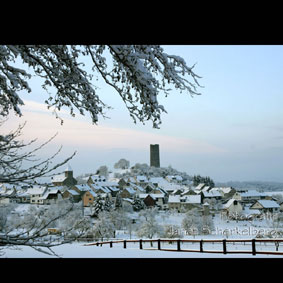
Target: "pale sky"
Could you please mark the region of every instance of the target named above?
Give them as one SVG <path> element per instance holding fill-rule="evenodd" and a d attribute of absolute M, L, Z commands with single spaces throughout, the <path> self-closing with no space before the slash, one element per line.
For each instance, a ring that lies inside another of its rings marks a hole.
<path fill-rule="evenodd" d="M 163 114 L 161 129 L 153 129 L 150 121 L 147 125 L 134 124 L 118 94 L 108 86 L 99 82 L 101 99 L 115 109 L 106 112 L 110 119 L 100 119 L 98 126 L 92 124 L 89 117 L 77 116 L 73 118 L 66 111 L 61 111 L 64 122 L 63 127 L 43 102 L 48 96 L 36 78 L 29 82 L 33 92 L 29 94 L 23 93 L 21 97 L 26 102 L 22 109 L 23 117 L 18 118 L 11 115 L 5 125 L 6 129 L 14 129 L 19 122 L 27 121 L 23 138 L 30 139 L 38 137 L 39 142 L 44 141 L 58 131 L 58 136 L 46 149 L 41 156 L 45 157 L 55 152 L 62 143 L 61 160 L 77 150 L 77 154 L 70 163 L 75 176 L 85 173 L 94 172 L 100 165 L 107 165 L 110 169 L 121 157 L 129 160 L 131 165 L 138 163 L 149 163 L 149 144 L 159 143 L 161 167 L 170 166 L 191 175 L 198 174 L 211 177 L 215 181 L 283 181 L 283 53 L 283 45 L 213 45 L 191 46 L 181 45 L 177 46 L 165 45 L 165 52 L 183 57 L 189 66 L 196 64 L 194 72 L 202 77 L 198 82 L 205 87 L 197 89 L 203 95 L 193 97 L 175 90 L 166 98 L 162 97 L 158 100 L 168 112 Z"/>

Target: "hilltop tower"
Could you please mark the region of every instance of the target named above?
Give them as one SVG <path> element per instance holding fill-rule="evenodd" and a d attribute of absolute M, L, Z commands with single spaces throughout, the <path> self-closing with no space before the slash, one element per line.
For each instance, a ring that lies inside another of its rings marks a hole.
<path fill-rule="evenodd" d="M 159 168 L 160 166 L 160 161 L 159 148 L 159 144 L 150 144 L 150 166 L 157 167 Z"/>

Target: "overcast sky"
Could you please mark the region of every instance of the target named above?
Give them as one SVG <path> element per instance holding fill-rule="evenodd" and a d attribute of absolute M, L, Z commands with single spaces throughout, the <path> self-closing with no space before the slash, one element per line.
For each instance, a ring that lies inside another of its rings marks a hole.
<path fill-rule="evenodd" d="M 29 139 L 38 137 L 38 142 L 44 141 L 58 131 L 58 135 L 40 156 L 49 156 L 62 144 L 63 148 L 61 155 L 62 159 L 77 150 L 77 154 L 70 163 L 76 176 L 84 173 L 95 172 L 99 166 L 106 165 L 111 168 L 121 158 L 129 159 L 131 165 L 138 163 L 149 163 L 149 144 L 159 143 L 161 166 L 167 167 L 168 165 L 192 175 L 197 174 L 211 177 L 215 181 L 249 181 L 253 180 L 268 181 L 283 181 L 283 45 L 268 46 L 264 45 L 227 45 L 219 46 L 215 45 L 189 46 L 184 45 L 174 46 L 163 46 L 166 53 L 182 56 L 190 67 L 197 62 L 194 72 L 202 77 L 199 81 L 203 88 L 197 89 L 203 94 L 195 97 L 173 90 L 168 98 L 160 97 L 159 101 L 169 113 L 163 115 L 161 129 L 153 129 L 151 124 L 134 124 L 118 94 L 113 90 L 100 82 L 98 84 L 102 100 L 115 108 L 106 112 L 110 119 L 100 119 L 98 126 L 92 125 L 89 117 L 78 116 L 72 119 L 66 110 L 60 113 L 64 121 L 63 127 L 43 102 L 49 96 L 40 86 L 40 82 L 35 78 L 29 83 L 33 91 L 29 94 L 21 94 L 26 104 L 22 109 L 24 115 L 20 119 L 11 115 L 5 125 L 6 129 L 14 129 L 19 122 L 27 121 L 23 138 Z"/>

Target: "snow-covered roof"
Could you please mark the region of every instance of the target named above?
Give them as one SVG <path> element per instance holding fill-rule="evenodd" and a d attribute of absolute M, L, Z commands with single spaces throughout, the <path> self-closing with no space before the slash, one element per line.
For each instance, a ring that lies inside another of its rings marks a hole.
<path fill-rule="evenodd" d="M 169 181 L 167 181 L 162 177 L 151 177 L 149 180 L 149 182 L 153 184 L 157 184 L 167 182 Z"/>
<path fill-rule="evenodd" d="M 137 192 L 131 187 L 126 187 L 123 189 L 127 191 L 131 194 L 135 194 Z"/>
<path fill-rule="evenodd" d="M 80 195 L 77 191 L 70 189 L 68 190 L 67 190 L 71 195 L 76 196 Z"/>
<path fill-rule="evenodd" d="M 267 195 L 265 193 L 261 193 L 255 190 L 249 190 L 249 191 L 242 193 L 239 194 L 243 197 L 259 197 Z"/>
<path fill-rule="evenodd" d="M 203 183 L 201 183 L 197 185 L 194 190 L 200 190 L 206 185 Z"/>
<path fill-rule="evenodd" d="M 171 181 L 174 180 L 181 181 L 184 179 L 179 175 L 170 175 L 166 176 L 167 179 Z"/>
<path fill-rule="evenodd" d="M 185 199 L 185 203 L 195 203 L 200 204 L 201 202 L 201 196 L 199 195 L 187 195 L 183 196 L 179 199 L 183 199 L 181 200 Z"/>
<path fill-rule="evenodd" d="M 87 184 L 81 184 L 79 185 L 75 185 L 75 187 L 81 191 L 88 191 L 93 189 Z"/>
<path fill-rule="evenodd" d="M 202 192 L 207 192 L 210 188 L 210 186 L 205 186 L 202 188 Z"/>
<path fill-rule="evenodd" d="M 220 187 L 219 190 L 220 190 L 225 194 L 229 193 L 232 189 L 232 187 Z"/>
<path fill-rule="evenodd" d="M 148 178 L 145 176 L 140 175 L 136 176 L 137 183 L 138 182 L 148 182 Z"/>
<path fill-rule="evenodd" d="M 92 179 L 90 180 L 94 183 L 97 183 L 106 182 L 106 178 L 105 176 L 95 175 L 91 175 L 93 176 L 89 176 L 88 179 Z"/>
<path fill-rule="evenodd" d="M 203 192 L 204 198 L 209 198 L 218 197 L 222 197 L 222 195 L 219 191 L 215 191 L 216 190 L 212 191 L 208 191 L 210 192 L 204 191 Z"/>
<path fill-rule="evenodd" d="M 32 188 L 29 188 L 27 191 L 28 194 L 33 195 L 43 195 L 45 191 L 48 188 L 41 186 L 36 186 Z"/>
<path fill-rule="evenodd" d="M 54 187 L 50 188 L 46 189 L 46 190 L 40 199 L 47 199 L 50 194 L 55 194 L 60 193 L 60 188 L 58 187 Z"/>
<path fill-rule="evenodd" d="M 228 208 L 235 203 L 233 202 L 236 201 L 237 201 L 237 204 L 240 204 L 239 201 L 236 200 L 232 198 L 233 199 L 229 199 L 228 202 L 226 202 L 223 206 L 223 208 Z"/>
<path fill-rule="evenodd" d="M 67 177 L 66 178 L 65 174 L 60 174 L 52 177 L 51 176 L 52 182 L 63 182 Z"/>
<path fill-rule="evenodd" d="M 264 208 L 278 208 L 280 207 L 278 203 L 272 200 L 258 200 L 257 202 L 261 204 L 263 207 Z"/>
<path fill-rule="evenodd" d="M 201 196 L 199 195 L 190 195 L 182 196 L 182 197 L 179 195 L 169 195 L 168 202 L 169 203 L 181 203 L 179 202 L 186 203 L 191 203 L 200 204 L 201 202 Z"/>
<path fill-rule="evenodd" d="M 95 193 L 95 192 L 91 190 L 88 190 L 83 192 L 86 193 L 88 192 L 89 193 L 94 197 L 98 196 L 97 195 L 97 193 Z"/>

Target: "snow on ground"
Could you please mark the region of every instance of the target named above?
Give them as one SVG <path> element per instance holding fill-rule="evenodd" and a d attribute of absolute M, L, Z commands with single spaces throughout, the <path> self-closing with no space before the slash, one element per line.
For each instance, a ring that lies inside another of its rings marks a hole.
<path fill-rule="evenodd" d="M 125 249 L 120 245 L 113 245 L 113 249 L 108 246 L 109 245 L 100 247 L 94 246 L 86 246 L 82 243 L 75 243 L 73 244 L 67 244 L 56 247 L 53 248 L 53 251 L 59 256 L 63 258 L 279 258 L 283 259 L 283 256 L 275 255 L 258 255 L 254 256 L 250 254 L 213 254 L 209 253 L 187 252 L 173 252 L 169 251 L 147 250 L 141 250 L 137 248 L 129 248 Z M 2 258 L 56 258 L 56 256 L 51 256 L 35 250 L 30 247 L 22 247 L 19 249 L 12 248 L 10 249 L 5 248 L 3 251 L 6 253 L 0 257 Z"/>
<path fill-rule="evenodd" d="M 210 253 L 166 251 L 150 250 L 140 250 L 138 244 L 127 245 L 127 249 L 123 248 L 122 244 L 113 244 L 113 248 L 110 248 L 108 244 L 101 247 L 93 246 L 87 246 L 82 242 L 78 242 L 71 244 L 67 244 L 52 248 L 57 255 L 64 258 L 256 258 L 260 257 L 267 258 L 283 258 L 283 256 L 277 255 L 258 255 L 254 256 L 250 254 L 220 254 Z M 255 238 L 255 233 L 261 229 L 271 229 L 269 221 L 262 221 L 258 220 L 248 221 L 227 221 L 222 219 L 219 214 L 214 217 L 215 231 L 210 235 L 200 235 L 194 236 L 188 235 L 184 235 L 183 239 L 236 239 L 240 238 L 248 239 Z M 30 247 L 20 247 L 4 248 L 0 247 L 0 258 L 56 258 L 55 255 L 49 255 L 37 251 Z M 159 224 L 178 225 L 181 227 L 181 224 L 184 214 L 180 213 L 169 213 L 160 212 L 157 218 Z M 234 245 L 231 243 L 227 244 L 227 250 L 251 250 L 250 244 L 243 245 L 243 244 Z M 276 251 L 274 244 L 264 244 L 257 243 L 256 250 Z M 204 243 L 204 250 L 222 250 L 221 242 L 218 244 Z M 135 238 L 134 234 L 130 236 L 127 231 L 121 230 L 116 233 L 117 239 L 124 239 Z M 183 243 L 182 248 L 196 250 L 200 249 L 198 243 L 193 244 Z M 228 229 L 232 232 L 229 235 L 223 234 L 224 229 Z M 279 251 L 283 252 L 283 244 L 280 244 Z M 176 244 L 172 244 L 169 248 L 176 249 Z M 156 242 L 154 247 L 156 248 Z M 42 249 L 47 251 L 47 249 Z"/>

